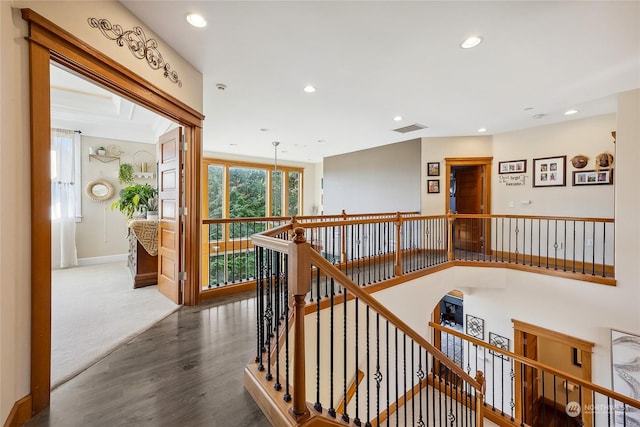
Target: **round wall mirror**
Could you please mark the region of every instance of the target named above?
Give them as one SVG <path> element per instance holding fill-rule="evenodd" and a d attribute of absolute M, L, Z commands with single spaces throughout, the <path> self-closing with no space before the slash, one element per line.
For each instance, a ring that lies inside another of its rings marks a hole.
<path fill-rule="evenodd" d="M 113 197 L 114 192 L 114 188 L 112 184 L 107 181 L 103 179 L 96 179 L 96 180 L 89 182 L 86 187 L 86 193 L 88 197 L 95 201 L 104 201 L 108 200 Z"/>

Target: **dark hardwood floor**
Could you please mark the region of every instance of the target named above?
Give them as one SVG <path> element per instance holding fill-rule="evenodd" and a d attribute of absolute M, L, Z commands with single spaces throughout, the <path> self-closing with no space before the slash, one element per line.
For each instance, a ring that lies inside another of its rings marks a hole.
<path fill-rule="evenodd" d="M 28 427 L 45 426 L 65 427 L 80 426 L 224 426 L 266 426 L 270 425 L 250 396 L 243 388 L 243 369 L 255 355 L 255 299 L 250 293 L 238 296 L 226 297 L 195 307 L 183 307 L 57 389 L 51 394 L 51 407 L 27 422 Z"/>

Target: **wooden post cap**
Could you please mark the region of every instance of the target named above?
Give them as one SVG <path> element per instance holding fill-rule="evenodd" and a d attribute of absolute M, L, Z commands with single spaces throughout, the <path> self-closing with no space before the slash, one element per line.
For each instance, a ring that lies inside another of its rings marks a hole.
<path fill-rule="evenodd" d="M 299 227 L 294 229 L 294 233 L 295 235 L 293 239 L 294 244 L 295 243 L 304 243 L 306 242 L 306 238 L 304 235 L 304 228 Z"/>

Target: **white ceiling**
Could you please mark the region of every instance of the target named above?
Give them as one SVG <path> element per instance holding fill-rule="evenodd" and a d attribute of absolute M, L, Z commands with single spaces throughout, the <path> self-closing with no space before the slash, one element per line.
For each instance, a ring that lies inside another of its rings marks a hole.
<path fill-rule="evenodd" d="M 128 100 L 99 87 L 63 68 L 52 65 L 50 69 L 51 77 L 51 123 L 54 128 L 78 130 L 84 135 L 113 139 L 147 143 L 156 143 L 159 136 L 175 126 L 174 123 Z"/>
<path fill-rule="evenodd" d="M 272 141 L 280 141 L 278 158 L 309 162 L 319 161 L 324 157 L 419 137 L 477 135 L 477 128 L 485 127 L 492 134 L 612 112 L 616 110 L 615 93 L 640 87 L 640 2 L 485 1 L 292 1 L 120 1 L 163 39 L 204 75 L 204 145 L 207 150 L 273 158 Z M 190 26 L 184 18 L 189 11 L 203 14 L 210 24 L 202 30 Z M 469 35 L 481 35 L 485 41 L 475 49 L 463 50 L 458 45 Z M 391 130 L 417 122 L 429 128 L 401 135 Z M 309 83 L 318 88 L 312 95 L 301 90 Z M 572 107 L 581 111 L 568 117 L 562 113 Z M 219 82 L 228 87 L 223 91 L 215 89 Z M 405 119 L 399 122 L 391 120 L 398 114 Z M 535 114 L 545 114 L 542 119 L 532 119 Z"/>

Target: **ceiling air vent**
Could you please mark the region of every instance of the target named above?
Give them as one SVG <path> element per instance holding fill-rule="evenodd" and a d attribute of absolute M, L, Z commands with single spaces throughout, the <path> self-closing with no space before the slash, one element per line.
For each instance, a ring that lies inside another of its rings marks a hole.
<path fill-rule="evenodd" d="M 414 124 L 399 128 L 395 129 L 393 129 L 393 131 L 401 133 L 406 133 L 415 131 L 427 128 L 427 126 L 416 123 L 414 123 Z"/>

